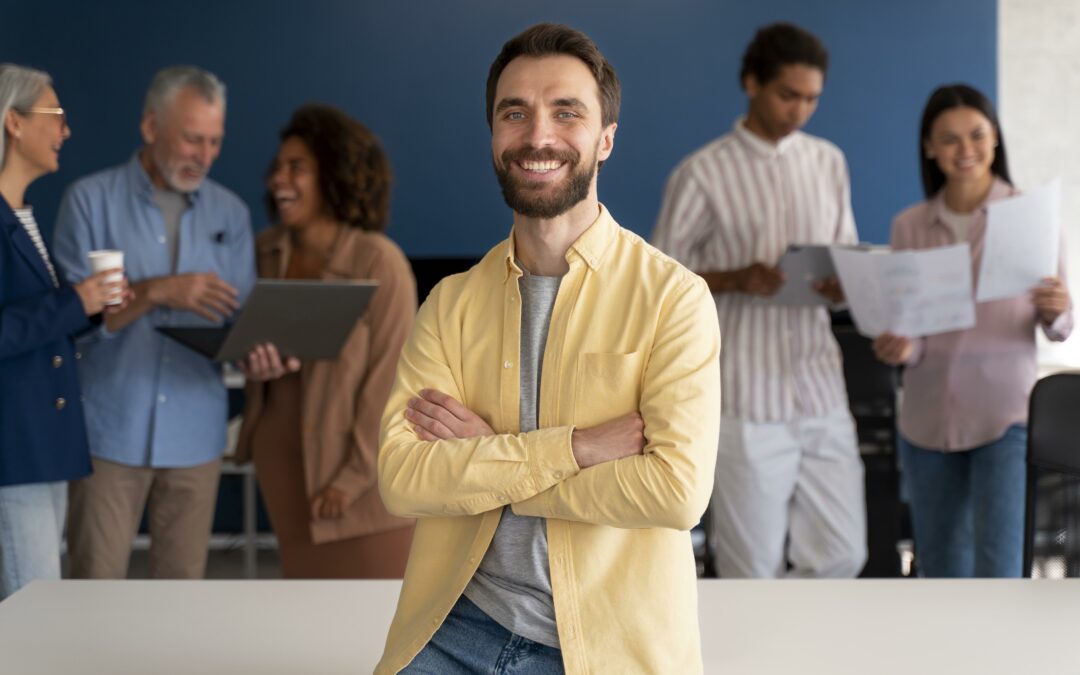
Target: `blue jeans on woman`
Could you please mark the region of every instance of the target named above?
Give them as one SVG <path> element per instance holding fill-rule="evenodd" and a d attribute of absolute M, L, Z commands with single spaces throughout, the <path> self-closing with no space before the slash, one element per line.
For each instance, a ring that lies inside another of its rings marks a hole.
<path fill-rule="evenodd" d="M 944 452 L 921 448 L 899 438 L 900 461 L 910 501 L 916 558 L 921 577 L 1021 577 L 1022 573 L 1027 430 L 1025 426 L 1014 425 L 998 440 L 966 451 Z"/>
<path fill-rule="evenodd" d="M 509 675 L 560 675 L 564 673 L 560 650 L 522 637 L 505 629 L 462 595 L 431 640 L 405 669 L 399 672 L 403 675 L 470 675 L 474 674 Z"/>
<path fill-rule="evenodd" d="M 60 546 L 63 534 L 67 500 L 67 482 L 52 482 L 0 486 L 0 601 L 34 579 L 60 579 Z"/>

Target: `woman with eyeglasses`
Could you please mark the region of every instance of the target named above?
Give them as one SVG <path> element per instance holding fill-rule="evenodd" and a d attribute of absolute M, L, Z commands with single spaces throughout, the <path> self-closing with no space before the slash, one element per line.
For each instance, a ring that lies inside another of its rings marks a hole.
<path fill-rule="evenodd" d="M 0 139 L 0 601 L 33 579 L 60 577 L 60 547 L 66 509 L 66 481 L 87 475 L 91 468 L 82 412 L 73 335 L 91 329 L 103 311 L 118 311 L 130 297 L 126 280 L 108 281 L 118 270 L 106 270 L 72 287 L 59 277 L 30 205 L 24 199 L 26 189 L 35 179 L 58 170 L 60 149 L 71 133 L 47 73 L 10 64 L 0 64 L 0 118 L 4 127 Z M 104 306 L 120 294 L 123 304 Z"/>
<path fill-rule="evenodd" d="M 910 499 L 917 563 L 922 577 L 1022 577 L 1023 530 L 1028 399 L 1036 378 L 1036 329 L 1054 341 L 1066 340 L 1072 329 L 1071 301 L 1064 280 L 1064 245 L 1060 246 L 1057 274 L 1046 278 L 1026 294 L 977 304 L 974 328 L 916 339 L 885 333 L 873 342 L 878 358 L 889 364 L 905 365 L 903 404 L 899 415 L 900 459 Z M 971 248 L 973 281 L 976 287 L 986 235 L 988 203 L 1018 194 L 1009 177 L 1004 141 L 996 113 L 986 96 L 968 86 L 956 83 L 935 89 L 924 108 L 919 136 L 921 170 L 926 200 L 899 213 L 892 226 L 893 249 L 922 249 L 968 242 Z M 1050 223 L 1030 222 L 1032 237 L 1048 230 Z"/>

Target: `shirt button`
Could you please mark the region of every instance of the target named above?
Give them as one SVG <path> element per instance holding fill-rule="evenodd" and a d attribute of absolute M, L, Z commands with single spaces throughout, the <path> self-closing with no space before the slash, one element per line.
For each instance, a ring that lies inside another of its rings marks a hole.
<path fill-rule="evenodd" d="M 504 361 L 503 368 L 505 369 L 509 369 L 513 366 L 512 365 L 511 361 L 507 360 L 508 361 Z"/>
<path fill-rule="evenodd" d="M 563 478 L 563 474 L 561 471 L 556 471 L 554 474 L 554 478 L 558 480 Z"/>
<path fill-rule="evenodd" d="M 164 236 L 159 236 L 158 239 L 159 243 L 164 244 L 166 243 L 166 237 Z"/>
<path fill-rule="evenodd" d="M 503 495 L 498 495 L 496 499 L 500 502 L 505 502 L 507 501 L 507 497 Z"/>
<path fill-rule="evenodd" d="M 468 558 L 468 562 L 470 565 L 476 563 L 477 559 L 475 556 L 471 556 Z"/>
<path fill-rule="evenodd" d="M 166 356 L 164 356 L 163 359 L 163 363 L 167 364 L 170 363 L 170 357 Z"/>
<path fill-rule="evenodd" d="M 62 397 L 58 397 L 55 402 L 55 406 L 57 410 L 63 410 L 66 406 L 66 399 Z"/>
<path fill-rule="evenodd" d="M 158 400 L 160 403 L 164 403 L 168 400 L 167 399 L 166 395 L 159 395 Z"/>
<path fill-rule="evenodd" d="M 81 352 L 76 352 L 75 355 L 76 360 L 80 360 L 82 357 L 82 356 Z"/>
<path fill-rule="evenodd" d="M 52 364 L 54 368 L 60 368 L 63 364 L 63 357 L 57 355 L 52 358 Z"/>

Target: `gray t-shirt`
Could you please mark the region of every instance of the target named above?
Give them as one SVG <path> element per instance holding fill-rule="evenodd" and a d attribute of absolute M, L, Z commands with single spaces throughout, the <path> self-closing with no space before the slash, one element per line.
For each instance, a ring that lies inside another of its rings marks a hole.
<path fill-rule="evenodd" d="M 190 206 L 189 197 L 185 194 L 154 186 L 152 199 L 162 212 L 166 241 L 169 251 L 172 271 L 175 272 L 179 242 L 179 230 L 180 220 L 184 211 Z"/>
<path fill-rule="evenodd" d="M 510 632 L 551 647 L 559 648 L 549 569 L 545 518 L 515 515 L 508 506 L 504 510 L 492 542 L 473 578 L 465 590 L 465 595 L 485 613 Z M 543 358 L 551 316 L 561 277 L 536 276 L 525 272 L 518 282 L 521 294 L 520 391 L 520 431 L 525 432 L 536 430 L 538 422 L 539 387 Z"/>

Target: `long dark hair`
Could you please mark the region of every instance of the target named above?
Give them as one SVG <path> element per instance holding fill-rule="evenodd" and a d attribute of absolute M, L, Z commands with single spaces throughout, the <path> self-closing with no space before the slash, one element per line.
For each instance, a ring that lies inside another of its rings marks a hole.
<path fill-rule="evenodd" d="M 923 111 L 918 142 L 918 155 L 920 159 L 921 175 L 925 196 L 929 198 L 936 194 L 944 185 L 945 177 L 934 159 L 926 157 L 925 144 L 929 139 L 931 128 L 937 117 L 947 110 L 959 107 L 970 107 L 980 112 L 991 122 L 998 142 L 995 152 L 995 156 L 990 168 L 992 173 L 1011 185 L 1012 181 L 1009 175 L 1005 142 L 997 115 L 991 102 L 979 91 L 968 85 L 957 83 L 938 87 L 930 96 Z"/>

